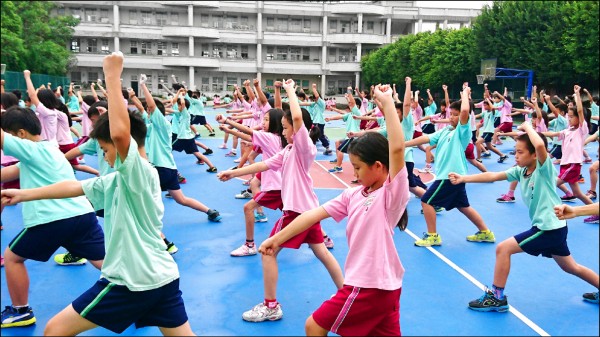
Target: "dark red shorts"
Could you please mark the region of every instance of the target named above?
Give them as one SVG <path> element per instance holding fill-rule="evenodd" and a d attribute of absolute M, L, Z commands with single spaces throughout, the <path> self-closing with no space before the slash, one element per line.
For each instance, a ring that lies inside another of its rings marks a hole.
<path fill-rule="evenodd" d="M 259 172 L 255 174 L 255 178 L 259 180 L 261 180 L 262 174 L 262 172 Z"/>
<path fill-rule="evenodd" d="M 474 145 L 473 143 L 469 143 L 465 151 L 465 155 L 467 159 L 475 159 L 474 150 Z"/>
<path fill-rule="evenodd" d="M 279 246 L 281 247 L 297 249 L 304 243 L 312 244 L 316 244 L 323 243 L 324 240 L 321 228 L 320 221 L 303 232 L 293 237 L 284 243 Z M 280 231 L 292 222 L 292 221 L 301 214 L 291 211 L 284 211 L 282 217 L 276 223 L 274 227 L 271 232 L 270 237 L 274 235 Z"/>
<path fill-rule="evenodd" d="M 500 123 L 499 129 L 500 131 L 505 132 L 512 132 L 512 128 L 513 124 L 512 122 L 505 122 L 501 124 Z"/>
<path fill-rule="evenodd" d="M 20 179 L 17 179 L 12 181 L 1 183 L 1 188 L 4 189 L 20 189 Z M 10 162 L 2 164 L 2 167 L 7 167 L 15 165 L 20 161 L 13 161 L 15 162 Z"/>
<path fill-rule="evenodd" d="M 261 147 L 257 145 L 253 145 L 252 150 L 257 153 L 260 154 L 262 153 L 262 149 Z"/>
<path fill-rule="evenodd" d="M 391 291 L 369 288 L 361 288 L 345 285 L 332 298 L 324 302 L 312 315 L 316 323 L 322 328 L 342 336 L 400 336 L 400 301 L 401 289 Z"/>
<path fill-rule="evenodd" d="M 59 148 L 61 152 L 66 154 L 66 153 L 72 149 L 77 147 L 78 146 L 74 143 L 70 143 L 72 144 L 60 145 L 59 144 Z M 68 161 L 72 165 L 79 165 L 79 163 L 76 157 Z"/>
<path fill-rule="evenodd" d="M 417 138 L 423 135 L 424 134 L 420 131 L 414 131 L 413 135 L 413 139 Z"/>
<path fill-rule="evenodd" d="M 266 207 L 273 210 L 278 209 L 283 209 L 283 203 L 281 197 L 281 190 L 274 190 L 272 191 L 262 191 L 256 194 L 252 199 L 261 206 Z"/>
<path fill-rule="evenodd" d="M 558 178 L 568 183 L 578 183 L 580 178 L 581 168 L 582 164 L 568 164 L 564 165 L 560 165 L 560 172 Z"/>

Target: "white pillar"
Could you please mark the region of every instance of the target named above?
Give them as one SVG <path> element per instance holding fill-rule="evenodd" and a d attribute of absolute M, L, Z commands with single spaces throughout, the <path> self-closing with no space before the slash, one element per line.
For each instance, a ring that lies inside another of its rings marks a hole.
<path fill-rule="evenodd" d="M 259 83 L 262 83 L 262 74 L 261 72 L 257 72 L 257 76 L 256 78 L 258 79 Z"/>
<path fill-rule="evenodd" d="M 189 56 L 194 56 L 195 49 L 194 42 L 194 38 L 193 36 L 189 36 Z"/>
<path fill-rule="evenodd" d="M 387 18 L 386 25 L 386 39 L 387 43 L 391 43 L 391 29 L 392 23 L 391 18 Z"/>
<path fill-rule="evenodd" d="M 258 43 L 257 46 L 256 61 L 257 67 L 262 67 L 263 63 L 263 61 L 262 56 L 263 58 L 262 51 L 262 44 Z"/>
<path fill-rule="evenodd" d="M 357 50 L 356 55 L 357 59 L 356 62 L 360 62 L 360 61 L 362 54 L 362 45 L 361 43 L 357 43 Z"/>
<path fill-rule="evenodd" d="M 327 89 L 326 84 L 326 75 L 323 73 L 321 76 L 321 81 L 320 88 L 319 86 L 321 96 L 325 97 Z"/>
<path fill-rule="evenodd" d="M 359 34 L 363 32 L 363 13 L 358 13 L 358 32 Z"/>
<path fill-rule="evenodd" d="M 193 66 L 190 66 L 189 69 L 189 81 L 187 87 L 189 88 L 193 88 L 195 85 L 195 70 Z"/>
<path fill-rule="evenodd" d="M 328 62 L 327 55 L 327 48 L 328 48 L 325 44 L 322 48 L 322 59 L 321 61 L 322 65 L 322 69 L 325 70 Z"/>
<path fill-rule="evenodd" d="M 193 10 L 193 5 L 188 5 L 188 26 L 193 26 L 193 15 L 194 17 Z"/>
<path fill-rule="evenodd" d="M 113 4 L 113 31 L 118 32 L 119 30 L 120 19 L 119 10 L 119 6 L 115 4 L 114 6 Z"/>
<path fill-rule="evenodd" d="M 325 16 L 323 16 L 322 36 L 323 42 L 325 42 L 327 38 L 328 26 L 328 18 L 325 14 Z"/>
<path fill-rule="evenodd" d="M 422 18 L 419 18 L 417 28 L 418 26 L 417 33 L 423 32 L 422 31 L 422 26 L 423 22 Z"/>
<path fill-rule="evenodd" d="M 151 73 L 152 78 L 152 82 L 150 87 L 151 93 L 152 94 L 158 95 L 159 92 L 158 87 L 158 82 L 159 84 L 158 77 L 158 71 L 156 70 L 152 70 Z"/>
<path fill-rule="evenodd" d="M 262 39 L 263 37 L 262 20 L 262 13 L 258 12 L 260 13 L 257 13 L 257 37 L 258 39 Z"/>
<path fill-rule="evenodd" d="M 116 36 L 114 38 L 114 51 L 120 51 L 120 43 L 119 38 L 120 37 Z"/>
<path fill-rule="evenodd" d="M 361 88 L 360 87 L 360 72 L 355 72 L 355 87 Z"/>
<path fill-rule="evenodd" d="M 443 29 L 447 29 L 448 27 L 448 21 L 446 18 L 443 22 Z"/>

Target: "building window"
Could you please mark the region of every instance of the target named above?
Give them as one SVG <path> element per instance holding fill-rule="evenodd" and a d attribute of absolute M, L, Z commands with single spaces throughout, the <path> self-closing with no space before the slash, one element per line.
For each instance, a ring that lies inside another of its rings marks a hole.
<path fill-rule="evenodd" d="M 248 59 L 248 47 L 247 45 L 243 45 L 241 48 L 241 58 L 244 59 Z"/>
<path fill-rule="evenodd" d="M 302 20 L 300 19 L 292 19 L 291 21 L 291 25 L 290 30 L 294 32 L 300 32 L 302 27 Z"/>
<path fill-rule="evenodd" d="M 288 29 L 288 20 L 285 18 L 278 18 L 277 21 L 277 30 L 280 31 L 287 31 Z"/>
<path fill-rule="evenodd" d="M 79 8 L 72 8 L 71 11 L 73 17 L 77 19 L 82 19 L 82 10 Z"/>
<path fill-rule="evenodd" d="M 302 48 L 302 61 L 310 61 L 310 48 Z"/>
<path fill-rule="evenodd" d="M 210 53 L 209 46 L 208 44 L 202 44 L 201 47 L 201 55 L 204 57 L 210 57 Z"/>
<path fill-rule="evenodd" d="M 274 47 L 267 47 L 266 61 L 267 60 L 274 60 Z"/>
<path fill-rule="evenodd" d="M 234 87 L 234 85 L 237 85 L 237 81 L 238 82 L 236 77 L 227 77 L 227 90 L 229 91 L 233 91 Z"/>
<path fill-rule="evenodd" d="M 142 11 L 141 14 L 141 24 L 144 25 L 151 25 L 152 21 L 152 12 L 146 11 Z"/>
<path fill-rule="evenodd" d="M 137 41 L 130 41 L 130 53 L 133 54 L 138 54 L 138 48 Z"/>
<path fill-rule="evenodd" d="M 174 25 L 179 25 L 179 13 L 171 13 L 171 24 Z"/>
<path fill-rule="evenodd" d="M 204 92 L 209 90 L 210 88 L 210 83 L 209 85 L 210 78 L 206 77 L 201 79 L 201 90 Z"/>
<path fill-rule="evenodd" d="M 100 9 L 100 22 L 103 23 L 108 23 L 110 22 L 109 17 L 109 13 L 108 9 Z"/>
<path fill-rule="evenodd" d="M 65 14 L 65 8 L 63 7 L 59 7 L 57 10 L 57 14 L 60 16 L 64 16 Z"/>
<path fill-rule="evenodd" d="M 237 50 L 236 46 L 230 45 L 228 45 L 227 48 L 227 58 L 237 58 Z"/>
<path fill-rule="evenodd" d="M 132 24 L 136 24 L 138 23 L 137 18 L 137 11 L 135 10 L 129 10 L 129 23 Z"/>
<path fill-rule="evenodd" d="M 172 56 L 179 56 L 179 43 L 172 43 L 171 46 L 172 46 L 171 51 Z"/>
<path fill-rule="evenodd" d="M 367 31 L 371 31 L 371 33 L 374 29 L 374 22 L 372 21 L 368 21 L 367 24 Z"/>
<path fill-rule="evenodd" d="M 201 14 L 201 27 L 209 27 L 209 15 L 207 14 Z"/>
<path fill-rule="evenodd" d="M 96 22 L 98 18 L 97 17 L 97 9 L 92 9 L 88 8 L 84 11 L 86 11 L 86 20 L 90 22 Z"/>
<path fill-rule="evenodd" d="M 341 21 L 341 32 L 344 33 L 349 33 L 350 31 L 350 21 Z"/>
<path fill-rule="evenodd" d="M 138 79 L 137 75 L 131 75 L 131 81 L 133 82 L 137 82 L 138 80 Z"/>
<path fill-rule="evenodd" d="M 329 32 L 337 32 L 337 20 L 332 20 L 330 21 L 329 22 Z"/>
<path fill-rule="evenodd" d="M 212 15 L 213 27 L 214 28 L 222 28 L 223 26 L 223 22 L 222 24 L 223 18 L 221 15 Z"/>
<path fill-rule="evenodd" d="M 71 46 L 70 50 L 75 53 L 79 53 L 80 51 L 80 39 L 73 39 L 71 42 Z"/>
<path fill-rule="evenodd" d="M 213 45 L 213 57 L 216 58 L 222 58 L 223 56 L 223 51 L 224 47 L 220 45 Z"/>
<path fill-rule="evenodd" d="M 304 25 L 303 27 L 305 32 L 310 31 L 311 27 L 311 19 L 304 19 Z"/>
<path fill-rule="evenodd" d="M 274 29 L 274 23 L 275 21 L 273 17 L 267 17 L 267 28 L 270 29 Z"/>
<path fill-rule="evenodd" d="M 97 39 L 88 39 L 87 42 L 88 47 L 87 48 L 87 52 L 93 53 L 97 53 L 98 49 L 97 48 Z"/>
<path fill-rule="evenodd" d="M 71 72 L 71 81 L 73 82 L 80 83 L 81 81 L 81 72 Z"/>
<path fill-rule="evenodd" d="M 213 84 L 212 82 L 213 91 L 221 91 L 223 90 L 223 86 L 222 79 L 221 77 L 213 77 Z"/>
<path fill-rule="evenodd" d="M 294 47 L 290 48 L 290 60 L 293 61 L 301 61 L 302 57 L 302 48 L 298 47 Z"/>
<path fill-rule="evenodd" d="M 285 47 L 277 47 L 277 52 L 276 59 L 279 60 L 287 60 L 287 47 L 283 46 Z"/>
<path fill-rule="evenodd" d="M 168 76 L 163 74 L 159 74 L 157 78 L 158 78 L 158 82 L 161 83 L 165 83 L 163 84 L 168 85 Z"/>
<path fill-rule="evenodd" d="M 267 79 L 266 82 L 266 86 L 269 87 L 273 87 L 274 85 L 274 80 L 272 79 Z"/>
<path fill-rule="evenodd" d="M 156 12 L 156 21 L 158 26 L 163 26 L 167 24 L 167 13 L 163 12 Z"/>
<path fill-rule="evenodd" d="M 304 90 L 308 90 L 309 86 L 309 80 L 302 80 L 302 87 Z"/>
<path fill-rule="evenodd" d="M 98 72 L 88 72 L 88 82 L 98 81 L 96 80 L 100 77 L 98 77 Z"/>
<path fill-rule="evenodd" d="M 107 39 L 102 39 L 102 43 L 101 48 L 102 53 L 106 53 L 106 54 L 110 53 L 109 48 L 109 40 Z"/>
<path fill-rule="evenodd" d="M 159 41 L 158 43 L 157 41 L 157 55 L 166 55 L 167 53 L 167 43 L 163 41 Z"/>

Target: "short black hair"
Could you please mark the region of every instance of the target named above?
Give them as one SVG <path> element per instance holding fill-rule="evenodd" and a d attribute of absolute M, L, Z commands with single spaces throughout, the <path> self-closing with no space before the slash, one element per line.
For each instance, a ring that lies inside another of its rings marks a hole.
<path fill-rule="evenodd" d="M 530 139 L 529 134 L 525 133 L 518 136 L 517 135 L 516 141 L 521 141 L 526 143 L 527 148 L 530 153 L 536 153 L 535 148 L 533 144 Z M 542 133 L 538 132 L 537 132 L 539 137 L 543 140 L 545 148 L 549 147 L 548 146 L 548 143 L 546 138 Z M 549 160 L 550 158 L 546 159 Z"/>
<path fill-rule="evenodd" d="M 456 101 L 452 103 L 451 103 L 449 108 L 451 109 L 460 111 L 461 109 L 461 103 L 462 105 L 461 101 Z"/>
<path fill-rule="evenodd" d="M 22 98 L 22 94 L 20 90 L 13 90 L 12 93 L 20 100 Z"/>
<path fill-rule="evenodd" d="M 58 99 L 52 90 L 46 89 L 42 89 L 38 91 L 37 96 L 40 103 L 44 105 L 46 108 L 51 109 L 58 109 L 60 101 Z"/>
<path fill-rule="evenodd" d="M 98 107 L 102 107 L 107 110 L 108 108 L 108 103 L 105 101 L 100 101 L 93 103 L 88 110 L 87 114 L 89 118 L 100 115 L 100 113 L 98 109 Z"/>
<path fill-rule="evenodd" d="M 89 106 L 93 105 L 96 101 L 94 96 L 92 95 L 86 95 L 82 97 L 82 100 Z"/>
<path fill-rule="evenodd" d="M 145 140 L 147 129 L 145 122 L 139 114 L 134 112 L 129 112 L 130 125 L 130 129 L 131 135 L 138 145 L 140 147 L 145 145 Z M 109 120 L 109 116 L 108 112 L 103 114 L 102 113 L 94 126 L 94 128 L 90 134 L 90 138 L 101 140 L 106 142 L 113 143 L 110 132 Z"/>
<path fill-rule="evenodd" d="M 39 119 L 34 112 L 30 109 L 26 108 L 22 108 L 18 106 L 13 106 L 8 109 L 2 114 L 1 123 L 1 127 L 4 131 L 8 132 L 15 133 L 22 129 L 28 132 L 32 135 L 41 135 L 41 123 Z"/>
<path fill-rule="evenodd" d="M 8 92 L 9 93 L 6 92 L 1 94 L 1 104 L 3 108 L 3 109 L 7 109 L 11 107 L 19 105 L 18 104 L 18 99 L 15 94 Z"/>

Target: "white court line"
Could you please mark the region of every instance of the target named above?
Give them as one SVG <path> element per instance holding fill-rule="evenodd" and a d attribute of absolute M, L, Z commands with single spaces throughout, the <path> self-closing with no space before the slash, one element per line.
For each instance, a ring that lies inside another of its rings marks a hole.
<path fill-rule="evenodd" d="M 449 259 L 442 254 L 436 250 L 430 247 L 422 247 L 427 249 L 436 256 L 476 286 L 481 290 L 484 291 L 484 285 Z M 513 314 L 524 323 L 541 336 L 550 336 L 550 334 L 548 333 L 524 315 L 513 306 L 509 305 L 509 311 Z M 404 231 L 410 236 L 416 240 L 421 239 L 408 229 Z M 347 187 L 351 188 L 350 186 L 340 179 L 334 175 L 334 177 Z M 327 169 L 317 162 L 315 161 L 317 164 L 327 171 Z"/>
<path fill-rule="evenodd" d="M 335 174 L 330 173 L 327 168 L 326 168 L 321 164 L 317 161 L 315 160 L 314 162 L 322 168 L 329 174 L 339 181 L 341 183 L 348 188 L 351 188 L 351 186 L 350 186 L 342 180 Z"/>

